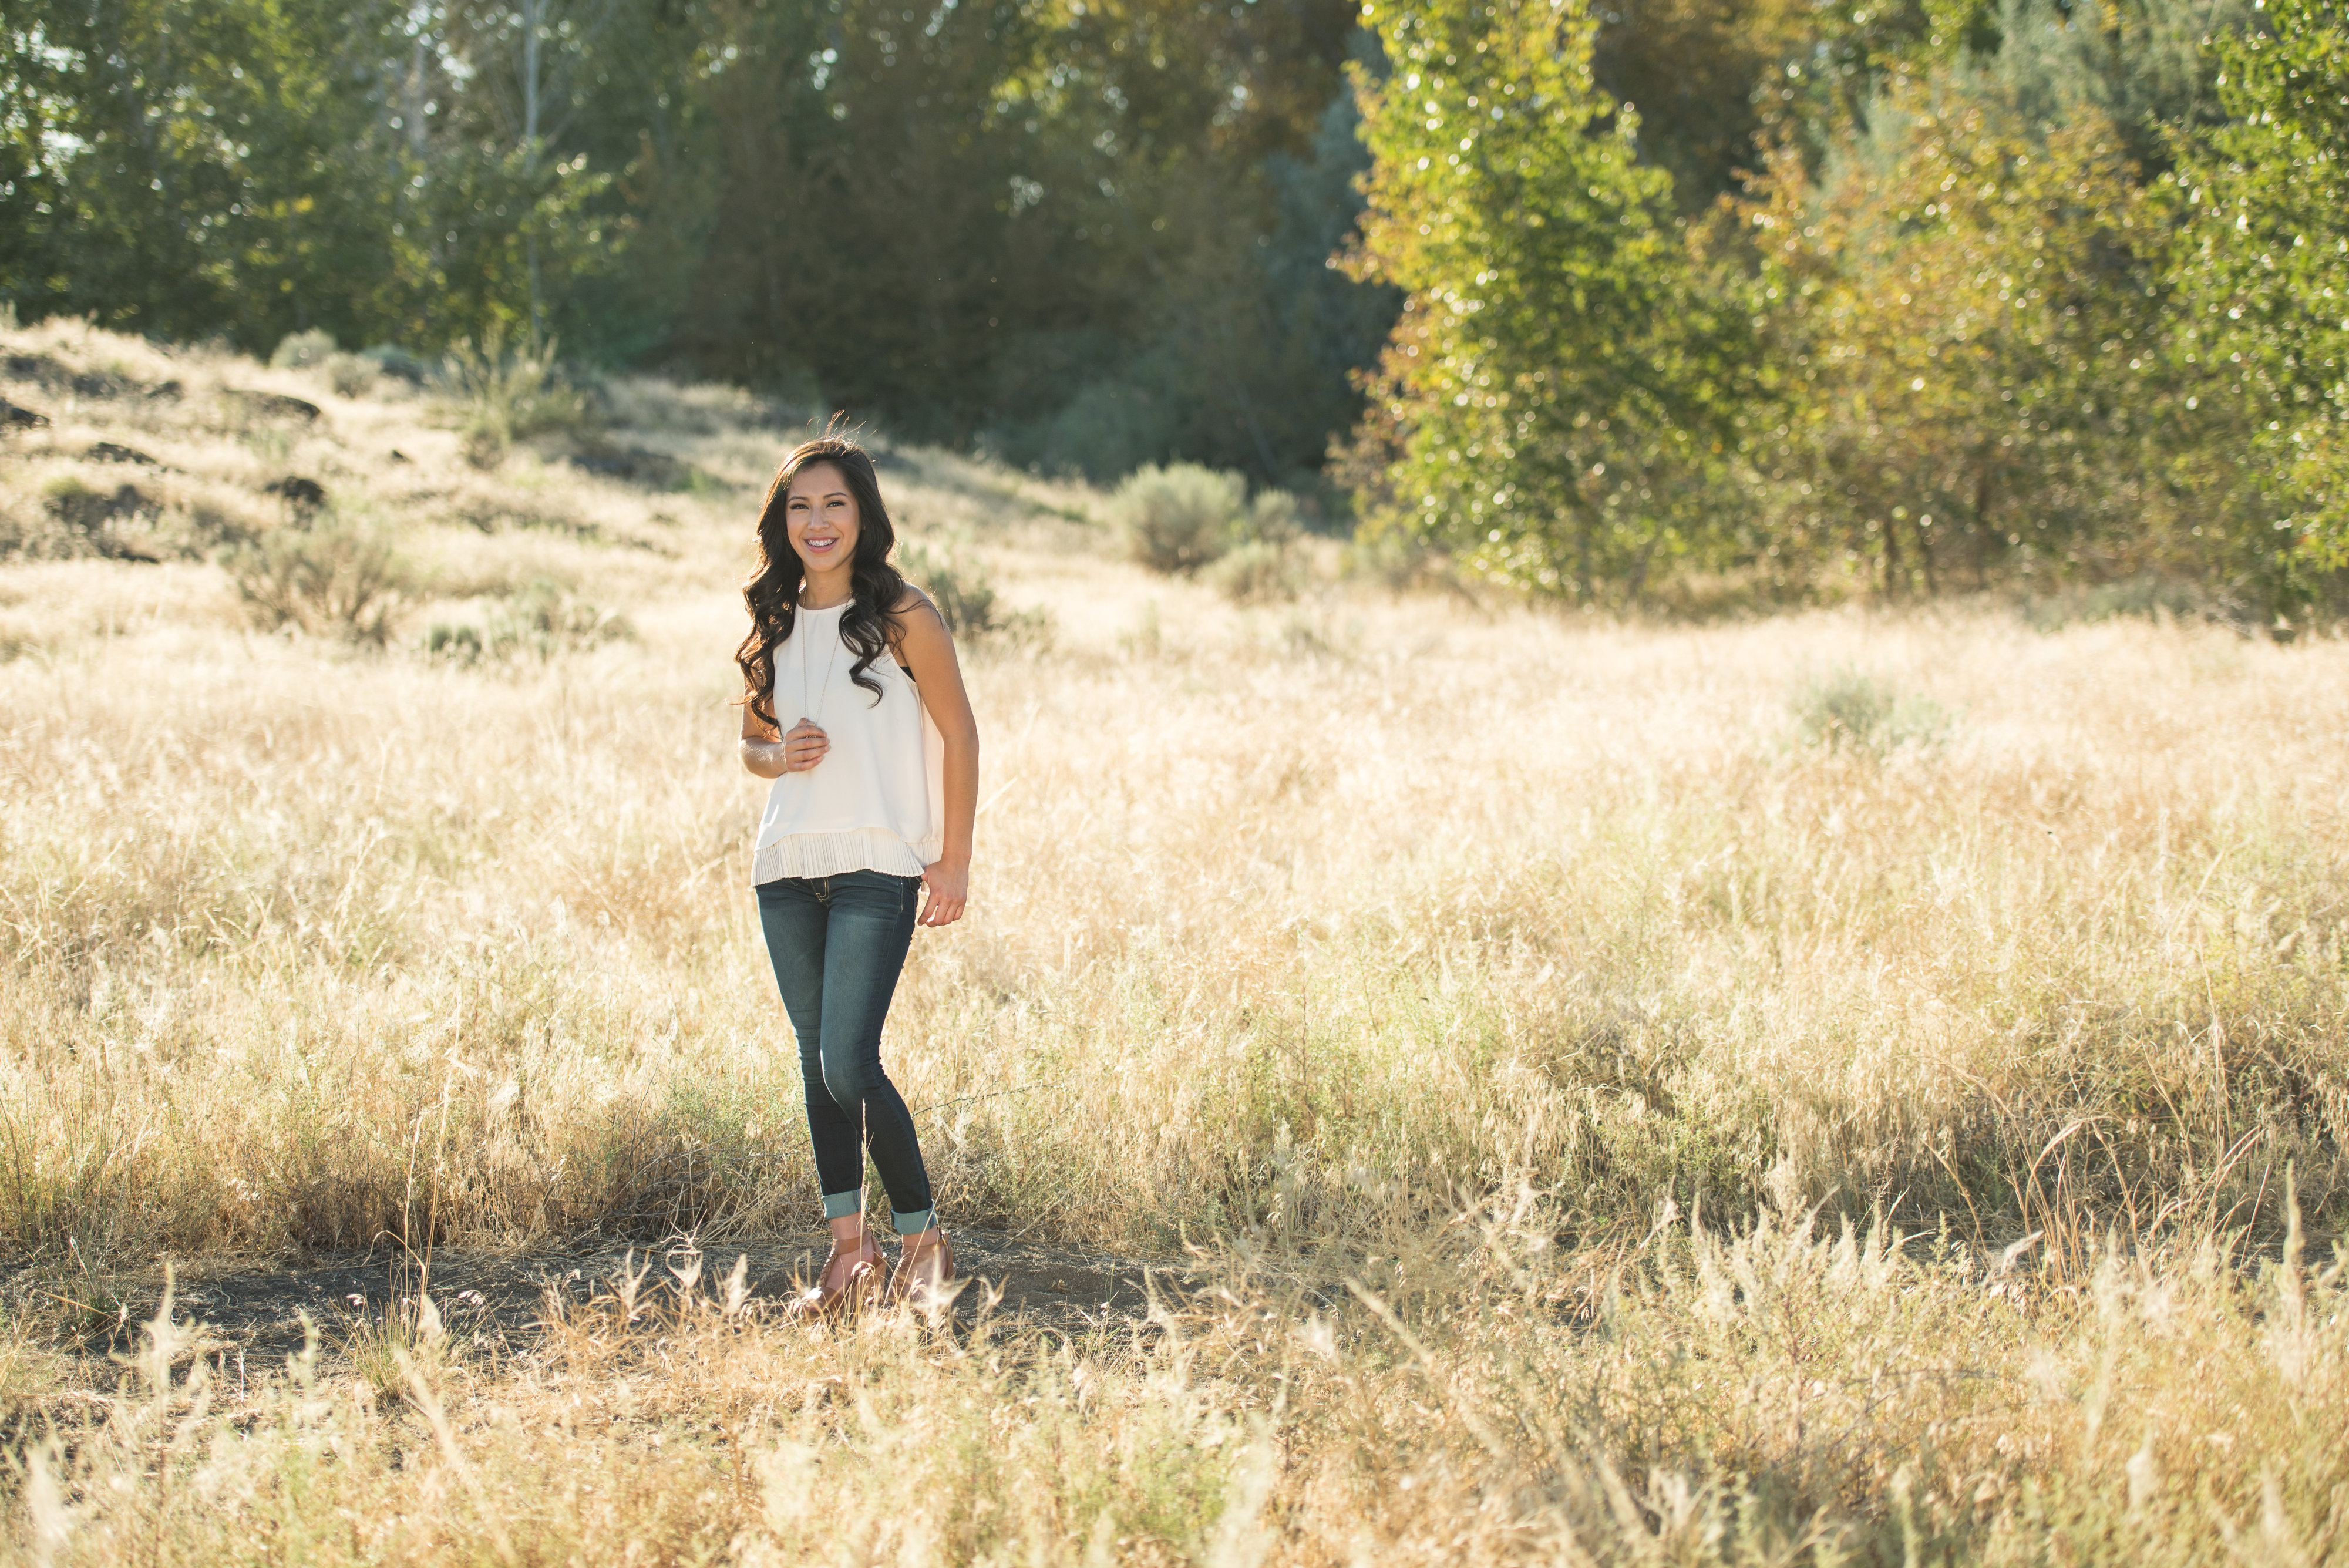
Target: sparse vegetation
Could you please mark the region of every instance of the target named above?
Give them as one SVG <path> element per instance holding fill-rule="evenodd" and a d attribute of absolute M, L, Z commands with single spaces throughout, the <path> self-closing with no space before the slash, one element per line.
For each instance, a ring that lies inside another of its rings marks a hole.
<path fill-rule="evenodd" d="M 1902 747 L 1928 743 L 1942 736 L 1950 722 L 1949 715 L 1930 699 L 1902 691 L 1892 682 L 1859 671 L 1847 670 L 1806 680 L 1792 702 L 1802 743 L 1828 751 L 1849 750 L 1878 757 Z"/>
<path fill-rule="evenodd" d="M 466 459 L 478 468 L 495 468 L 511 442 L 544 432 L 578 431 L 587 422 L 588 402 L 579 389 L 564 382 L 553 341 L 538 347 L 509 346 L 501 333 L 492 332 L 478 346 L 468 337 L 453 345 L 440 369 L 440 381 L 460 417 Z"/>
<path fill-rule="evenodd" d="M 1206 574 L 1207 580 L 1234 603 L 1258 603 L 1295 597 L 1305 579 L 1304 565 L 1293 549 L 1299 534 L 1295 498 L 1283 491 L 1265 491 L 1249 500 L 1244 476 L 1180 463 L 1139 469 L 1121 483 L 1109 500 L 1109 516 L 1133 559 L 1155 571 L 1170 574 Z"/>
<path fill-rule="evenodd" d="M 328 357 L 321 366 L 322 372 L 336 395 L 350 399 L 362 398 L 373 389 L 383 372 L 378 362 L 360 355 L 338 352 Z"/>
<path fill-rule="evenodd" d="M 1272 602 L 1296 597 L 1303 584 L 1303 568 L 1287 545 L 1259 539 L 1240 543 L 1218 558 L 1208 569 L 1207 576 L 1216 587 L 1235 603 L 1247 604 Z"/>
<path fill-rule="evenodd" d="M 987 744 L 978 897 L 965 926 L 920 937 L 886 1046 L 932 1153 L 949 1223 L 1000 1223 L 1037 1248 L 1116 1248 L 1170 1262 L 1156 1312 L 1069 1338 L 1011 1324 L 931 1337 L 901 1321 L 790 1331 L 719 1285 L 730 1240 L 814 1229 L 798 1083 L 741 882 L 761 787 L 732 763 L 731 666 L 750 500 L 788 435 L 724 417 L 664 435 L 724 493 L 658 493 L 521 453 L 488 478 L 413 397 L 285 426 L 283 465 L 216 434 L 208 377 L 258 371 L 51 325 L 6 347 L 189 389 L 180 403 L 90 399 L 0 470 L 0 507 L 38 514 L 52 480 L 119 481 L 87 452 L 101 437 L 157 454 L 205 505 L 282 517 L 260 487 L 295 468 L 418 566 L 398 606 L 283 618 L 326 636 L 254 638 L 241 580 L 296 584 L 346 519 L 283 520 L 228 563 L 10 559 L 1 577 L 0 710 L 0 1398 L 16 1420 L 10 1529 L 48 1562 L 569 1560 L 1077 1563 L 2078 1562 L 2327 1561 L 2342 1538 L 2349 1318 L 2339 1240 L 2349 1216 L 2347 648 L 2135 616 L 2039 631 L 2000 605 L 1674 628 L 1309 579 L 1288 612 L 1239 611 L 1201 577 L 1147 573 L 1065 519 L 1091 496 L 935 452 L 884 483 L 952 566 L 957 594 L 1050 605 L 1050 645 L 964 640 Z M 531 1249 L 596 1238 L 667 1245 L 650 1277 L 549 1302 L 542 1331 L 493 1355 L 411 1315 L 326 1324 L 315 1354 L 247 1367 L 167 1312 L 127 1370 L 94 1350 L 126 1322 L 113 1282 L 158 1260 L 396 1247 Z M 350 658 L 354 618 L 413 649 L 463 624 L 487 655 L 501 616 L 522 652 L 484 680 L 428 657 Z M 580 528 L 475 527 L 463 509 L 516 499 Z"/>
<path fill-rule="evenodd" d="M 927 594 L 952 633 L 960 640 L 1008 641 L 1032 648 L 1049 643 L 1052 635 L 1052 618 L 1040 607 L 1012 611 L 1002 607 L 989 573 L 965 543 L 952 542 L 937 546 L 916 543 L 901 545 L 896 563 L 907 580 Z"/>
<path fill-rule="evenodd" d="M 466 621 L 433 623 L 423 644 L 429 656 L 462 666 L 526 656 L 543 661 L 563 652 L 593 648 L 607 642 L 635 639 L 636 632 L 626 616 L 581 599 L 550 579 L 538 577 L 496 607 L 481 627 Z"/>
<path fill-rule="evenodd" d="M 1110 519 L 1124 539 L 1133 558 L 1154 570 L 1170 574 L 1194 572 L 1219 557 L 1231 544 L 1235 524 L 1245 515 L 1246 483 L 1239 474 L 1217 472 L 1195 464 L 1179 463 L 1163 467 L 1144 466 L 1120 483 L 1110 502 Z"/>
<path fill-rule="evenodd" d="M 225 560 L 228 574 L 254 622 L 264 629 L 291 628 L 380 646 L 389 639 L 393 618 L 408 600 L 411 577 L 390 535 L 380 526 L 359 519 L 330 514 L 312 524 L 281 526 L 230 551 Z"/>
<path fill-rule="evenodd" d="M 278 344 L 268 361 L 273 369 L 306 369 L 321 366 L 339 351 L 332 334 L 316 328 L 286 335 Z"/>

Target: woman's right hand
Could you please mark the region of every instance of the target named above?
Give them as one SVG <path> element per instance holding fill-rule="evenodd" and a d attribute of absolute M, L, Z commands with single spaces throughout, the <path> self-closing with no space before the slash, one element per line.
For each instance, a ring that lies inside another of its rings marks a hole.
<path fill-rule="evenodd" d="M 802 772 L 815 768 L 828 752 L 829 742 L 827 734 L 811 721 L 803 719 L 783 736 L 784 764 L 786 772 Z"/>

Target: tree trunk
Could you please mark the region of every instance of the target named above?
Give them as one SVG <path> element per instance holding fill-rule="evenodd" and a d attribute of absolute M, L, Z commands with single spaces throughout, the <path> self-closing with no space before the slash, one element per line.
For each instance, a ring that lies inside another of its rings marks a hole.
<path fill-rule="evenodd" d="M 543 341 L 541 276 L 537 227 L 538 195 L 535 187 L 539 161 L 541 15 L 543 0 L 521 0 L 523 32 L 523 168 L 531 202 L 525 234 L 530 343 L 533 354 L 539 352 Z"/>

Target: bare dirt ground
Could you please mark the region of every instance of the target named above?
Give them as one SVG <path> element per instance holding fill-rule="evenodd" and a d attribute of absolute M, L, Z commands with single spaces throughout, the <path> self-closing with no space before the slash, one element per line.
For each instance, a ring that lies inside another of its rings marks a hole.
<path fill-rule="evenodd" d="M 344 1358 L 355 1341 L 409 1313 L 422 1288 L 454 1341 L 484 1356 L 526 1353 L 561 1306 L 616 1293 L 630 1272 L 639 1274 L 644 1300 L 673 1296 L 697 1260 L 693 1247 L 681 1243 L 507 1254 L 476 1251 L 442 1251 L 425 1268 L 406 1255 L 379 1253 L 283 1264 L 215 1260 L 116 1274 L 61 1277 L 53 1271 L 20 1271 L 2 1287 L 33 1320 L 54 1323 L 53 1347 L 80 1359 L 88 1384 L 111 1386 L 171 1290 L 173 1320 L 195 1330 L 193 1348 L 233 1380 L 243 1369 L 277 1368 L 315 1333 L 323 1360 Z M 959 1271 L 968 1283 L 956 1303 L 956 1320 L 967 1325 L 985 1312 L 999 1324 L 1083 1335 L 1146 1313 L 1153 1278 L 1174 1284 L 1185 1278 L 1181 1266 L 1032 1245 L 1005 1232 L 965 1228 L 949 1232 Z M 738 1258 L 744 1259 L 750 1313 L 777 1314 L 823 1262 L 821 1238 L 714 1245 L 699 1253 L 698 1293 L 722 1297 Z"/>

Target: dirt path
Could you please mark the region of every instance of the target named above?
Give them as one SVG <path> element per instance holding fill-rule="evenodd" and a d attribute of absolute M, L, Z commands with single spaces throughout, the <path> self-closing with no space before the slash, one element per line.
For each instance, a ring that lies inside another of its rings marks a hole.
<path fill-rule="evenodd" d="M 304 1345 L 305 1314 L 330 1358 L 416 1296 L 421 1275 L 413 1264 L 380 1256 L 287 1267 L 226 1262 L 187 1263 L 172 1270 L 173 1318 L 200 1329 L 199 1354 L 221 1358 L 223 1366 L 274 1366 Z M 971 1322 L 996 1291 L 991 1314 L 999 1321 L 1079 1334 L 1147 1310 L 1147 1273 L 1173 1280 L 1182 1272 L 1136 1260 L 1031 1245 L 1003 1232 L 965 1228 L 951 1233 L 960 1272 L 972 1282 L 957 1303 L 957 1318 Z M 523 1351 L 537 1337 L 553 1291 L 578 1303 L 611 1292 L 630 1260 L 627 1247 L 593 1251 L 514 1254 L 446 1251 L 432 1260 L 428 1291 L 450 1334 L 481 1350 Z M 48 1300 L 62 1348 L 79 1349 L 96 1370 L 140 1347 L 143 1325 L 154 1318 L 166 1285 L 160 1267 L 149 1272 L 63 1282 L 19 1276 L 8 1293 L 32 1293 Z M 744 1259 L 753 1310 L 775 1311 L 822 1262 L 822 1243 L 803 1241 L 717 1245 L 700 1255 L 699 1294 L 721 1295 L 739 1255 Z M 676 1291 L 674 1271 L 690 1268 L 689 1250 L 637 1247 L 633 1254 L 648 1300 Z"/>

